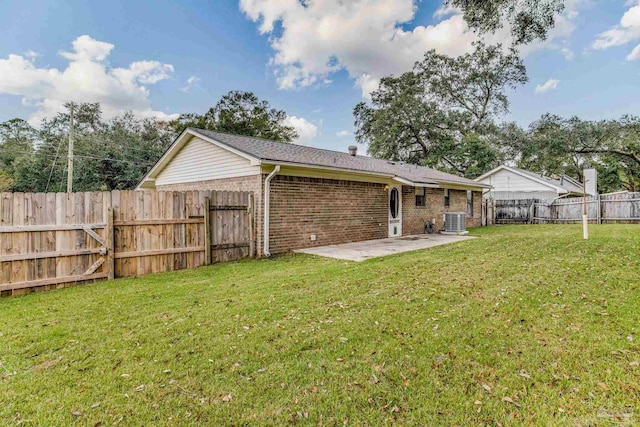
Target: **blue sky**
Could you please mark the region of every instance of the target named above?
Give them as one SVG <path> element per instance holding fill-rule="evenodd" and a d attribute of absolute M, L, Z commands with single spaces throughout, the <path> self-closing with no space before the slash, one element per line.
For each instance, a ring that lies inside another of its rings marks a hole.
<path fill-rule="evenodd" d="M 361 0 L 350 2 L 316 0 L 303 8 L 297 0 L 198 0 L 165 2 L 137 0 L 100 2 L 39 0 L 0 2 L 0 121 L 19 116 L 34 123 L 59 110 L 65 100 L 102 102 L 106 117 L 132 109 L 137 115 L 167 117 L 180 112 L 204 112 L 229 90 L 249 90 L 291 115 L 290 122 L 300 129 L 305 144 L 340 150 L 353 143 L 353 106 L 367 97 L 382 75 L 406 71 L 429 48 L 453 55 L 467 51 L 475 37 L 457 12 L 443 9 L 440 2 L 401 0 Z M 522 52 L 531 82 L 510 94 L 511 112 L 505 119 L 525 125 L 547 112 L 593 119 L 613 118 L 627 113 L 640 115 L 640 1 L 607 1 L 571 0 L 548 41 L 528 45 Z M 507 30 L 492 36 L 489 41 L 507 41 Z"/>

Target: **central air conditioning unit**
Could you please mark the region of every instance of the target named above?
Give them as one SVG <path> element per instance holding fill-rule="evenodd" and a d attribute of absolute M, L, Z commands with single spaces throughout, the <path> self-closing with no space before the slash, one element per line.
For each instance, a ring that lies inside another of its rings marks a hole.
<path fill-rule="evenodd" d="M 444 230 L 441 234 L 452 234 L 454 235 L 467 234 L 466 227 L 466 214 L 463 212 L 448 212 L 444 214 L 444 219 L 445 225 Z"/>

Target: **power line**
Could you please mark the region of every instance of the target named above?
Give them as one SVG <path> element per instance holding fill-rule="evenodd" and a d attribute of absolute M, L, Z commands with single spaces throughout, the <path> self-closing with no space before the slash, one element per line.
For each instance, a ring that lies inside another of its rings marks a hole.
<path fill-rule="evenodd" d="M 60 140 L 57 147 L 56 152 L 52 165 L 50 173 L 48 179 L 45 189 L 45 194 L 48 190 L 49 186 L 55 167 L 61 145 L 62 140 Z"/>

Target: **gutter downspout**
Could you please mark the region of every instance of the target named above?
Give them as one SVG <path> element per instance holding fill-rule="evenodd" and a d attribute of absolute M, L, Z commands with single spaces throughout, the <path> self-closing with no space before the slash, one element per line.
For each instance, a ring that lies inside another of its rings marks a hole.
<path fill-rule="evenodd" d="M 269 248 L 269 235 L 270 213 L 270 183 L 273 178 L 277 175 L 280 170 L 280 165 L 275 165 L 274 170 L 267 176 L 265 180 L 264 197 L 264 208 L 263 231 L 263 256 L 270 257 L 271 255 Z"/>

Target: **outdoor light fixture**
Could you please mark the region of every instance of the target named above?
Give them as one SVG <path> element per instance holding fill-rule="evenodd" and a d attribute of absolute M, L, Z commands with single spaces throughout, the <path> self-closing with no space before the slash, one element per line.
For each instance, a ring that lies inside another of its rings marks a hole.
<path fill-rule="evenodd" d="M 385 185 L 384 188 L 385 191 L 389 191 L 389 185 Z"/>

